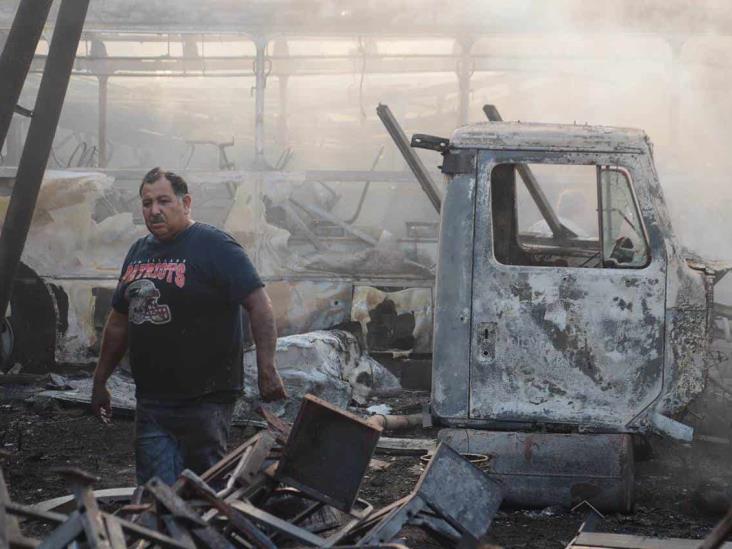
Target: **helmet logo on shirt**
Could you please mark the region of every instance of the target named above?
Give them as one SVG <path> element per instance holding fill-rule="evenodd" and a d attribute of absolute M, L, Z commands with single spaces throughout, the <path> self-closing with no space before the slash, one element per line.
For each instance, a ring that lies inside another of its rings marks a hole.
<path fill-rule="evenodd" d="M 155 324 L 165 324 L 170 322 L 171 318 L 170 310 L 168 305 L 159 304 L 158 300 L 161 296 L 160 292 L 152 281 L 145 279 L 140 279 L 130 284 L 125 291 L 125 297 L 129 303 L 129 318 L 131 323 L 139 325 L 148 322 Z"/>

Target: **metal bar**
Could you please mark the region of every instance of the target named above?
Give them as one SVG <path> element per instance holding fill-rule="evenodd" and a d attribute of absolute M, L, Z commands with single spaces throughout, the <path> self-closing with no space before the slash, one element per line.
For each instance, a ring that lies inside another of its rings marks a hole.
<path fill-rule="evenodd" d="M 330 222 L 340 227 L 353 236 L 373 246 L 378 245 L 378 240 L 363 232 L 347 224 L 347 223 L 326 211 L 312 205 L 305 204 L 293 198 L 289 198 L 290 202 L 314 216 Z"/>
<path fill-rule="evenodd" d="M 431 177 L 424 165 L 410 145 L 409 141 L 387 105 L 379 104 L 376 110 L 379 117 L 417 179 L 420 185 L 435 209 L 439 212 L 441 207 L 441 194 L 436 184 Z"/>
<path fill-rule="evenodd" d="M 459 126 L 467 125 L 468 119 L 470 92 L 470 84 L 473 71 L 472 67 L 473 61 L 470 52 L 474 41 L 469 37 L 459 40 L 461 50 L 459 59 L 457 63 L 456 72 L 458 83 L 458 94 L 459 98 L 457 124 Z"/>
<path fill-rule="evenodd" d="M 563 226 L 530 168 L 525 164 L 516 164 L 516 170 L 524 182 L 525 185 L 541 214 L 555 237 L 562 238 L 576 236 L 573 232 Z M 494 105 L 487 104 L 483 106 L 483 110 L 488 120 L 492 122 L 502 122 L 503 120 L 497 109 Z"/>
<path fill-rule="evenodd" d="M 4 142 L 24 83 L 53 0 L 22 0 L 19 5 L 15 17 L 0 58 L 0 149 Z"/>
<path fill-rule="evenodd" d="M 73 71 L 73 75 L 129 77 L 198 77 L 205 76 L 228 77 L 252 77 L 256 75 L 253 64 L 257 56 L 164 56 L 115 56 L 104 58 L 89 56 L 80 56 Z M 468 58 L 475 73 L 496 72 L 542 74 L 560 72 L 596 76 L 605 68 L 622 60 L 587 56 L 516 56 L 472 55 Z M 265 58 L 272 64 L 267 70 L 267 77 L 284 78 L 296 76 L 339 75 L 353 75 L 355 64 L 363 62 L 363 55 L 285 56 L 272 55 Z M 459 55 L 447 54 L 373 55 L 366 56 L 368 74 L 454 74 Z M 666 74 L 666 69 L 659 63 L 636 57 L 622 58 L 649 73 Z M 34 58 L 31 64 L 30 73 L 40 73 L 46 56 L 40 55 Z"/>
<path fill-rule="evenodd" d="M 0 237 L 0 318 L 4 317 L 9 302 L 15 276 L 30 226 L 41 184 L 58 123 L 88 6 L 90 0 L 62 0 L 59 10 L 50 47 L 47 66 L 42 78 L 24 149 L 19 165 L 15 184 Z"/>
<path fill-rule="evenodd" d="M 265 57 L 266 53 L 267 41 L 262 39 L 255 40 L 256 47 L 255 70 L 255 76 L 256 80 L 255 87 L 255 157 L 253 165 L 255 169 L 270 169 L 266 161 L 264 155 L 264 119 L 266 76 Z"/>
<path fill-rule="evenodd" d="M 105 168 L 107 164 L 107 116 L 108 94 L 108 76 L 102 76 L 98 78 L 98 163 L 99 168 Z"/>

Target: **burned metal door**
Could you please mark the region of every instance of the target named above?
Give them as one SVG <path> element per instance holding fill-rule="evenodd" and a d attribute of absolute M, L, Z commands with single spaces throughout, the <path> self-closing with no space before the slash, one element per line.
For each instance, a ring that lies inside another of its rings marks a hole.
<path fill-rule="evenodd" d="M 521 200 L 526 154 L 502 153 L 497 157 L 485 152 L 481 158 L 476 203 L 473 280 L 470 382 L 470 417 L 475 419 L 583 424 L 623 429 L 660 395 L 663 381 L 666 260 L 662 234 L 653 227 L 653 210 L 646 195 L 633 190 L 632 182 L 648 176 L 637 161 L 627 159 L 628 169 L 612 167 L 599 168 L 597 155 L 556 158 L 533 154 L 533 166 L 551 165 L 565 184 L 570 165 L 593 180 L 585 187 L 555 192 L 558 227 L 553 235 L 544 220 L 532 220 Z M 570 205 L 585 218 L 572 218 Z M 597 205 L 581 203 L 594 195 Z M 544 203 L 553 203 L 550 191 Z M 542 184 L 542 177 L 530 177 Z"/>

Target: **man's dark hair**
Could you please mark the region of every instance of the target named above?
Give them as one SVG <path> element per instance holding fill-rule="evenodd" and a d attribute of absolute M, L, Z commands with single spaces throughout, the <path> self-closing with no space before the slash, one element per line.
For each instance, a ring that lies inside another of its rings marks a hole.
<path fill-rule="evenodd" d="M 150 184 L 154 183 L 163 177 L 170 181 L 173 191 L 178 198 L 181 198 L 189 193 L 186 181 L 180 176 L 171 171 L 162 170 L 160 167 L 155 167 L 148 172 L 143 178 L 139 188 L 139 195 L 142 196 L 143 186 L 146 184 Z"/>

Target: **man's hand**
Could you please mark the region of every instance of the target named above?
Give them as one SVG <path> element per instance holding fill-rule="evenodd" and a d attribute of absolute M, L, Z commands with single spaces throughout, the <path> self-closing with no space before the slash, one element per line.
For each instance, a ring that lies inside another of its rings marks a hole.
<path fill-rule="evenodd" d="M 243 304 L 249 314 L 252 332 L 256 346 L 256 356 L 258 372 L 258 384 L 261 399 L 265 402 L 279 400 L 287 398 L 287 393 L 281 378 L 276 369 L 275 358 L 277 331 L 271 301 L 264 288 L 259 288 L 248 295 L 244 300 Z"/>
<path fill-rule="evenodd" d="M 278 400 L 286 399 L 288 396 L 282 380 L 279 374 L 274 367 L 266 369 L 260 369 L 258 377 L 258 385 L 261 399 L 265 402 L 270 402 Z"/>
<path fill-rule="evenodd" d="M 112 309 L 106 321 L 103 333 L 99 360 L 93 375 L 93 383 L 91 403 L 92 412 L 96 415 L 106 424 L 111 423 L 111 396 L 106 384 L 114 369 L 123 357 L 127 348 L 128 325 L 127 315 Z"/>
<path fill-rule="evenodd" d="M 107 424 L 111 423 L 111 417 L 112 413 L 111 404 L 111 395 L 105 384 L 94 383 L 93 386 L 91 398 L 91 407 L 93 414 L 100 418 L 103 423 Z"/>

